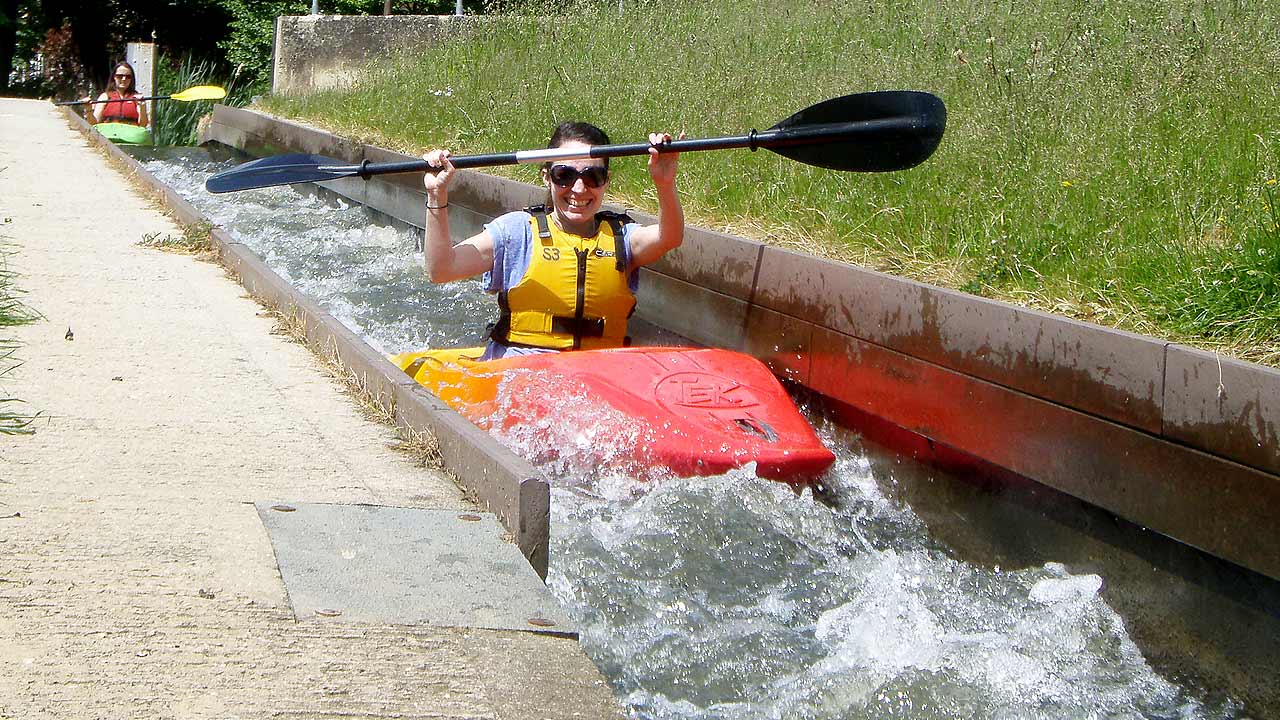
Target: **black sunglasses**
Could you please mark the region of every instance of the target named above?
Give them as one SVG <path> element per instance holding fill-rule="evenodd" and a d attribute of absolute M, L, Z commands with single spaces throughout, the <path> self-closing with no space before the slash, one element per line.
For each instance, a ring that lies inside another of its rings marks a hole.
<path fill-rule="evenodd" d="M 118 79 L 123 78 L 132 78 L 132 74 L 115 74 L 115 76 L 114 77 Z"/>
<path fill-rule="evenodd" d="M 552 165 L 548 172 L 551 181 L 559 187 L 572 187 L 580 177 L 585 186 L 591 188 L 599 188 L 608 181 L 608 170 L 600 166 L 592 166 L 581 169 L 566 165 Z"/>

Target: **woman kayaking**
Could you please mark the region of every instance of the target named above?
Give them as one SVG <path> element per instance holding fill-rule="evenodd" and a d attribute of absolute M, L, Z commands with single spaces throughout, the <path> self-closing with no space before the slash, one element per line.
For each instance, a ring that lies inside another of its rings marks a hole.
<path fill-rule="evenodd" d="M 138 101 L 133 98 L 143 97 L 136 91 L 134 68 L 127 62 L 120 62 L 115 68 L 106 90 L 98 98 L 99 102 L 93 106 L 93 122 L 98 123 L 111 122 L 146 127 L 149 125 L 145 101 Z"/>
<path fill-rule="evenodd" d="M 610 179 L 608 159 L 588 157 L 590 147 L 610 144 L 604 132 L 587 123 L 567 122 L 557 126 L 549 144 L 558 159 L 544 165 L 540 174 L 550 196 L 545 205 L 501 215 L 477 234 L 454 245 L 449 235 L 448 189 L 456 169 L 447 150 L 431 150 L 423 158 L 439 172 L 426 175 L 425 270 L 434 283 L 482 275 L 485 289 L 498 295 L 499 317 L 484 347 L 443 350 L 431 348 L 394 355 L 389 359 L 435 396 L 479 426 L 517 432 L 526 447 L 543 460 L 571 457 L 588 467 L 643 468 L 636 477 L 649 477 L 654 471 L 682 476 L 717 474 L 752 463 L 759 475 L 802 483 L 821 474 L 835 460 L 763 362 L 727 350 L 672 347 L 617 349 L 627 345 L 627 321 L 636 303 L 638 267 L 654 262 L 683 242 L 684 215 L 676 189 L 678 153 L 657 151 L 672 139 L 668 133 L 650 133 L 648 168 L 658 199 L 657 223 L 646 226 L 601 208 Z"/>
<path fill-rule="evenodd" d="M 547 162 L 540 175 L 549 192 L 548 204 L 506 214 L 485 225 L 483 231 L 454 245 L 449 229 L 447 189 L 455 173 L 448 150 L 435 149 L 423 156 L 438 172 L 425 174 L 426 206 L 424 265 L 430 281 L 440 283 L 481 275 L 487 291 L 498 294 L 500 314 L 480 359 L 489 360 L 518 354 L 616 347 L 628 345 L 627 320 L 634 308 L 639 268 L 654 262 L 683 241 L 684 214 L 675 186 L 679 153 L 659 153 L 655 147 L 672 139 L 669 133 L 651 133 L 648 169 L 658 197 L 658 223 L 642 226 L 625 215 L 601 210 L 610 176 L 608 158 L 586 158 L 586 148 L 610 143 L 606 133 L 589 123 L 565 121 L 556 128 L 547 147 L 564 149 L 583 148 L 583 158 Z"/>

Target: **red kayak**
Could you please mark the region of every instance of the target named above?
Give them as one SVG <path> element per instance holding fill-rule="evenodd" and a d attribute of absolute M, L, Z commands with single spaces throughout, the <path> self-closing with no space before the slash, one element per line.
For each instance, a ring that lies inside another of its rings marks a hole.
<path fill-rule="evenodd" d="M 440 398 L 480 426 L 509 428 L 572 416 L 581 417 L 588 410 L 594 436 L 619 439 L 622 452 L 647 466 L 665 467 L 678 476 L 714 475 L 754 462 L 758 476 L 800 484 L 817 478 L 834 462 L 834 454 L 823 445 L 768 367 L 753 357 L 722 349 L 635 347 L 519 356 L 484 362 L 476 361 L 483 349 L 433 350 L 396 355 L 390 359 Z"/>

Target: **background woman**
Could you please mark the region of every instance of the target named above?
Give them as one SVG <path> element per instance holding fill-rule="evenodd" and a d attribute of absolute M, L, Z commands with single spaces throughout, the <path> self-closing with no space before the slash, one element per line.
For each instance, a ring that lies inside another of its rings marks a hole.
<path fill-rule="evenodd" d="M 144 127 L 149 126 L 145 101 L 138 101 L 133 98 L 142 97 L 136 90 L 134 69 L 128 62 L 121 62 L 115 68 L 106 90 L 99 96 L 98 100 L 108 100 L 112 102 L 101 102 L 93 106 L 94 122 L 113 122 L 129 124 Z"/>

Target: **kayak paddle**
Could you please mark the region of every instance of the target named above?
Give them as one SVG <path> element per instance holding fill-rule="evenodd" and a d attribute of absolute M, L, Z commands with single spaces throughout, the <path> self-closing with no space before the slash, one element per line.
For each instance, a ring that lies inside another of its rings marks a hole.
<path fill-rule="evenodd" d="M 842 171 L 879 172 L 907 169 L 923 162 L 934 152 L 945 130 L 946 112 L 943 102 L 931 93 L 913 91 L 883 91 L 847 95 L 818 103 L 794 114 L 765 131 L 751 130 L 748 135 L 695 139 L 672 140 L 656 146 L 645 143 L 594 146 L 587 148 L 559 148 L 451 157 L 454 167 L 467 168 L 548 162 L 557 160 L 645 155 L 654 146 L 661 152 L 681 152 L 737 148 L 765 148 L 785 157 L 813 166 Z M 258 159 L 208 177 L 205 188 L 213 194 L 296 183 L 334 180 L 354 176 L 365 178 L 380 174 L 436 171 L 425 160 L 379 163 L 344 164 L 339 160 L 312 154 L 289 154 Z"/>
<path fill-rule="evenodd" d="M 143 97 L 128 99 L 135 101 L 157 100 L 170 99 L 186 102 L 204 100 L 218 100 L 226 97 L 226 89 L 216 86 L 196 86 L 174 94 Z M 89 101 L 65 101 L 53 103 L 59 106 L 70 105 L 93 104 L 113 102 L 118 100 L 93 100 Z"/>

